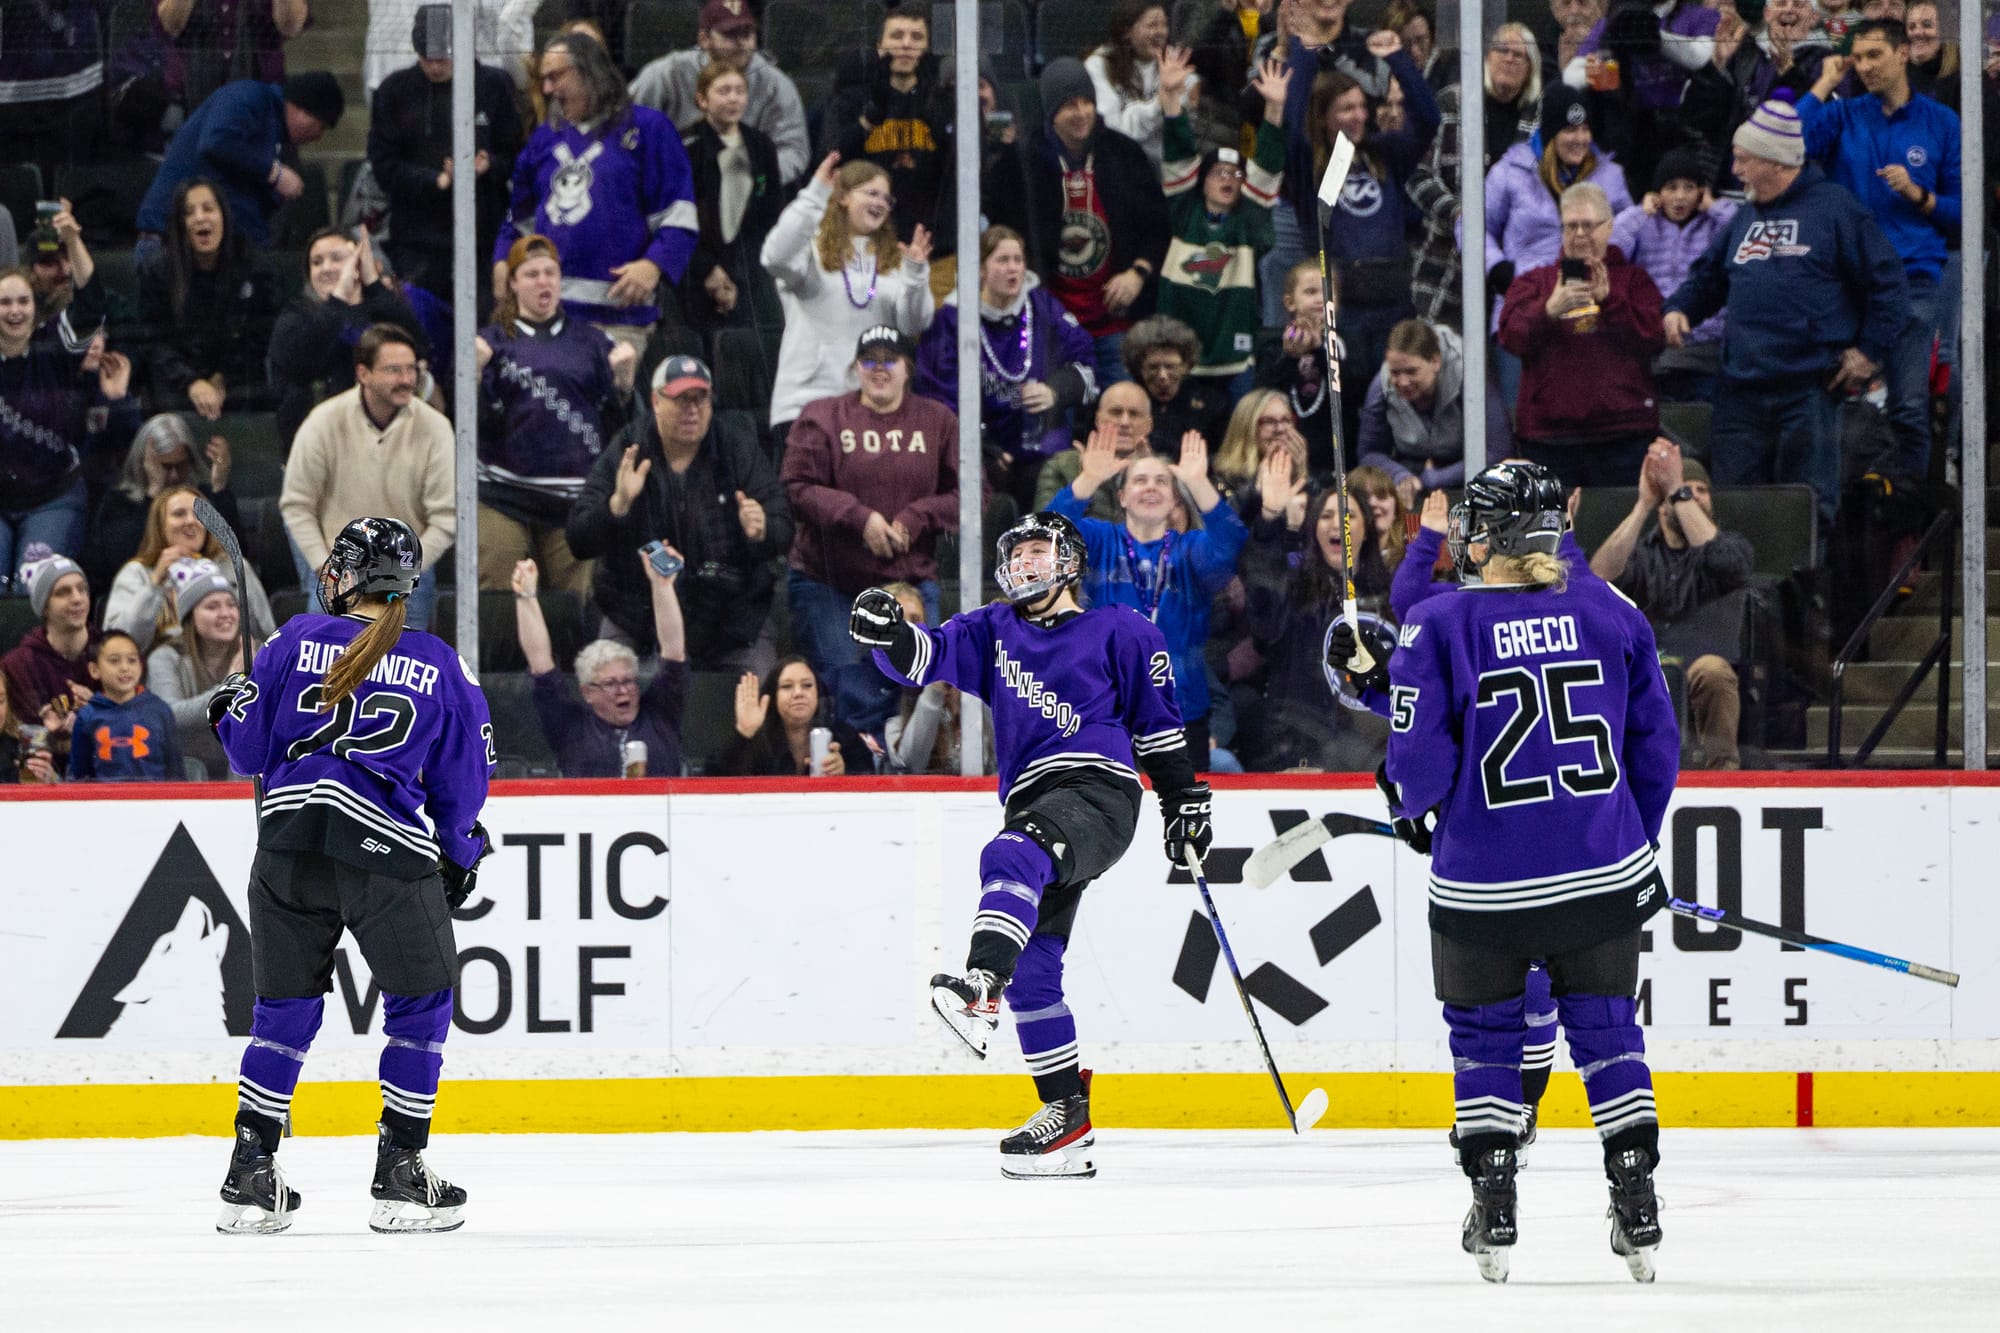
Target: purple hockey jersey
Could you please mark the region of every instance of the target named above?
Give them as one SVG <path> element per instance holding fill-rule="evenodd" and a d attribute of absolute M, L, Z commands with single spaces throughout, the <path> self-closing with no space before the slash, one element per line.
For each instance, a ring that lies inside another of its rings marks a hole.
<path fill-rule="evenodd" d="M 1003 802 L 1017 789 L 1059 773 L 1081 769 L 1100 770 L 1136 782 L 1135 757 L 1161 791 L 1193 782 L 1167 645 L 1156 625 L 1125 607 L 1096 607 L 1047 628 L 1028 621 L 1008 605 L 988 605 L 950 618 L 940 627 L 908 626 L 915 633 L 914 662 L 907 673 L 898 671 L 885 650 L 875 650 L 874 660 L 887 675 L 915 688 L 943 679 L 987 702 L 993 716 L 1000 792 Z"/>
<path fill-rule="evenodd" d="M 1632 928 L 1665 902 L 1655 878 L 1654 849 L 1678 771 L 1679 733 L 1650 626 L 1634 605 L 1600 580 L 1581 577 L 1562 592 L 1539 588 L 1469 586 L 1456 595 L 1433 597 L 1412 608 L 1392 657 L 1388 775 L 1398 790 L 1397 813 L 1414 817 L 1439 806 L 1432 865 L 1430 924 L 1446 937 L 1531 957 L 1588 947 Z"/>
<path fill-rule="evenodd" d="M 349 699 L 329 710 L 317 707 L 324 676 L 344 648 L 370 623 L 361 617 L 300 614 L 278 630 L 254 659 L 251 690 L 224 717 L 217 731 L 234 770 L 264 777 L 259 844 L 266 849 L 322 852 L 343 862 L 393 877 L 414 879 L 435 871 L 441 854 L 460 866 L 472 866 L 480 849 L 469 834 L 486 800 L 496 753 L 487 704 L 470 670 L 452 648 L 428 633 L 408 629 Z"/>

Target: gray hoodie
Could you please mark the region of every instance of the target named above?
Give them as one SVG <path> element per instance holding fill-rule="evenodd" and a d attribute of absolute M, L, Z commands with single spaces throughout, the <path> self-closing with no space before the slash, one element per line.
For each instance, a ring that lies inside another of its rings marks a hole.
<path fill-rule="evenodd" d="M 805 110 L 795 83 L 761 51 L 754 53 L 747 68 L 748 102 L 743 122 L 771 137 L 777 149 L 780 173 L 786 183 L 803 176 L 810 165 L 810 147 Z M 633 101 L 665 112 L 683 132 L 703 116 L 695 100 L 697 77 L 710 58 L 707 52 L 698 48 L 669 53 L 643 66 L 629 89 Z"/>

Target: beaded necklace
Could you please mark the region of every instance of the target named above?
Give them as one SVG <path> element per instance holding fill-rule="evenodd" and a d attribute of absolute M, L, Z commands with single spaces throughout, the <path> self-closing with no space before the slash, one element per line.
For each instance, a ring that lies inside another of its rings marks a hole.
<path fill-rule="evenodd" d="M 1021 360 L 1018 373 L 1009 372 L 1002 364 L 985 328 L 985 321 L 981 319 L 979 329 L 983 360 L 998 378 L 1009 385 L 1019 385 L 1027 379 L 1031 364 L 1031 351 L 1034 327 L 1034 307 L 1031 299 L 1023 303 L 1021 326 L 1018 341 Z"/>
<path fill-rule="evenodd" d="M 877 288 L 878 270 L 871 255 L 868 264 L 868 285 L 866 295 L 856 301 L 852 277 L 855 266 L 852 261 L 843 267 L 842 274 L 847 299 L 854 308 L 865 309 L 875 298 Z"/>

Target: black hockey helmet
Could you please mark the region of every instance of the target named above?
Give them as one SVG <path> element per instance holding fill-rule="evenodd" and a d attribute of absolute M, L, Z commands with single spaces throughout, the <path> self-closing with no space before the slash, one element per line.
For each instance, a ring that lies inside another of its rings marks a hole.
<path fill-rule="evenodd" d="M 1087 566 L 1086 546 L 1080 530 L 1069 518 L 1051 511 L 1039 511 L 1023 518 L 1000 535 L 996 542 L 996 583 L 1009 602 L 1017 605 L 1035 601 L 1047 594 L 1066 586 L 1080 586 Z M 1010 569 L 1014 548 L 1030 539 L 1049 541 L 1053 558 L 1049 576 L 1016 584 Z"/>
<path fill-rule="evenodd" d="M 1467 545 L 1486 544 L 1490 555 L 1519 556 L 1534 553 L 1555 554 L 1566 526 L 1566 499 L 1560 479 L 1542 464 L 1510 461 L 1487 468 L 1467 482 L 1464 494 L 1465 516 L 1464 538 Z"/>
<path fill-rule="evenodd" d="M 423 563 L 421 542 L 408 523 L 388 517 L 364 517 L 350 521 L 335 538 L 318 574 L 321 601 L 331 614 L 344 615 L 364 596 L 407 597 L 419 583 Z"/>

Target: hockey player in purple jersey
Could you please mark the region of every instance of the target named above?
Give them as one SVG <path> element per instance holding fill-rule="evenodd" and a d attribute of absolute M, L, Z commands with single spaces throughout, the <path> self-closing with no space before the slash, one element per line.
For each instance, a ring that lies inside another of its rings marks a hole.
<path fill-rule="evenodd" d="M 1467 557 L 1482 579 L 1458 595 L 1431 598 L 1410 611 L 1389 664 L 1391 733 L 1382 779 L 1399 836 L 1432 857 L 1430 904 L 1434 987 L 1448 1024 L 1455 1069 L 1456 1139 L 1474 1199 L 1461 1239 L 1488 1281 L 1505 1281 L 1516 1233 L 1516 1158 L 1523 1113 L 1524 979 L 1530 959 L 1544 959 L 1563 1029 L 1601 1137 L 1611 1198 L 1611 1246 L 1638 1280 L 1650 1282 L 1661 1233 L 1653 1184 L 1659 1137 L 1653 1091 L 1635 1008 L 1642 923 L 1666 901 L 1653 853 L 1678 770 L 1679 736 L 1650 625 L 1631 603 L 1597 579 L 1568 580 L 1568 567 L 1557 555 L 1565 523 L 1561 483 L 1537 464 L 1501 464 L 1476 476 L 1465 489 Z"/>
<path fill-rule="evenodd" d="M 437 637 L 404 628 L 406 602 L 423 569 L 421 546 L 410 526 L 390 518 L 361 518 L 343 527 L 318 575 L 322 603 L 334 613 L 295 615 L 258 653 L 250 675 L 233 674 L 216 689 L 207 712 L 234 770 L 262 777 L 258 845 L 248 897 L 256 1000 L 250 1042 L 241 1064 L 235 1138 L 217 1229 L 231 1234 L 283 1232 L 302 1201 L 274 1162 L 303 1060 L 319 1027 L 342 926 L 351 932 L 383 995 L 386 1045 L 379 1065 L 383 1098 L 370 1227 L 384 1233 L 452 1230 L 461 1225 L 466 1191 L 439 1178 L 423 1160 L 459 970 L 450 913 L 470 895 L 489 842 L 479 820 L 495 758 L 487 704 L 464 661 Z"/>
<path fill-rule="evenodd" d="M 882 589 L 867 589 L 854 602 L 850 631 L 888 675 L 915 688 L 943 679 L 985 701 L 992 711 L 1005 824 L 980 854 L 981 891 L 965 973 L 932 977 L 932 1005 L 953 1033 L 983 1059 L 1004 994 L 1043 1107 L 1001 1144 L 1002 1174 L 1015 1179 L 1095 1176 L 1094 1137 L 1075 1024 L 1062 992 L 1063 959 L 1082 891 L 1122 857 L 1135 832 L 1141 794 L 1134 759 L 1160 795 L 1168 862 L 1180 865 L 1187 847 L 1205 856 L 1210 843 L 1210 790 L 1197 779 L 1184 737 L 1169 650 L 1159 630 L 1145 617 L 1125 607 L 1081 608 L 1076 595 L 1085 575 L 1086 547 L 1074 524 L 1060 514 L 1033 513 L 999 537 L 996 579 L 1009 604 L 979 607 L 933 628 L 908 625 L 895 598 Z"/>

